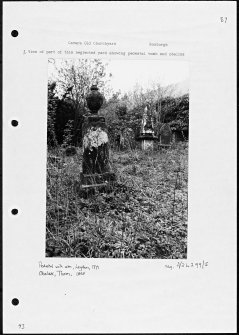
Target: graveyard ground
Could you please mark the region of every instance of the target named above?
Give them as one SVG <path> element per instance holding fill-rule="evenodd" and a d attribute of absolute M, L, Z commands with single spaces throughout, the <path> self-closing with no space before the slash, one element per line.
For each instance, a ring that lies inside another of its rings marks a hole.
<path fill-rule="evenodd" d="M 47 206 L 46 245 L 46 256 L 53 257 L 132 258 L 175 258 L 179 259 L 186 258 L 187 250 L 187 190 L 188 168 L 188 148 L 187 143 L 175 143 L 172 148 L 150 153 L 138 150 L 117 152 L 111 151 L 111 160 L 112 168 L 117 176 L 117 182 L 113 190 L 108 193 L 97 193 L 89 198 L 85 199 L 79 196 L 77 184 L 81 170 L 81 163 L 82 151 L 78 148 L 78 155 L 66 158 L 61 150 L 48 153 L 47 172 Z M 60 157 L 57 161 L 51 160 L 50 156 Z"/>

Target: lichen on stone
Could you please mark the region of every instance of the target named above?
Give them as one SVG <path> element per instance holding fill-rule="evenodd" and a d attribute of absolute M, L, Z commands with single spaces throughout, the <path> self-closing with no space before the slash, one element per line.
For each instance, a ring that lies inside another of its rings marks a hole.
<path fill-rule="evenodd" d="M 108 136 L 107 132 L 106 132 L 100 128 L 95 129 L 93 128 L 88 128 L 88 129 L 85 135 L 84 134 L 83 144 L 83 148 L 87 148 L 92 151 L 92 147 L 96 147 L 96 148 L 103 144 L 108 143 Z"/>

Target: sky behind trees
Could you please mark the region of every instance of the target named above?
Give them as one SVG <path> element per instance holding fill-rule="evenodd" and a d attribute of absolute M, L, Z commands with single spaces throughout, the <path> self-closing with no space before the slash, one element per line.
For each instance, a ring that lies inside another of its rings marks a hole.
<path fill-rule="evenodd" d="M 170 60 L 166 61 L 160 60 L 139 60 L 135 59 L 129 60 L 111 60 L 104 59 L 103 62 L 108 64 L 105 72 L 113 74 L 110 78 L 110 85 L 113 91 L 116 92 L 120 90 L 122 94 L 133 90 L 137 84 L 143 87 L 143 89 L 152 88 L 152 85 L 160 83 L 160 85 L 165 86 L 182 82 L 184 87 L 188 85 L 189 79 L 189 69 L 188 62 Z M 54 78 L 56 73 L 55 66 L 59 66 L 62 60 L 63 59 L 51 59 L 48 64 L 49 64 L 48 70 L 49 78 Z"/>
<path fill-rule="evenodd" d="M 188 80 L 189 78 L 189 68 L 187 62 L 179 61 L 146 60 L 145 60 L 112 60 L 109 64 L 108 69 L 112 74 L 111 81 L 111 85 L 115 91 L 120 89 L 122 93 L 126 92 L 133 89 L 137 83 L 145 89 L 151 87 L 153 83 L 159 83 L 163 86 L 165 86 Z"/>

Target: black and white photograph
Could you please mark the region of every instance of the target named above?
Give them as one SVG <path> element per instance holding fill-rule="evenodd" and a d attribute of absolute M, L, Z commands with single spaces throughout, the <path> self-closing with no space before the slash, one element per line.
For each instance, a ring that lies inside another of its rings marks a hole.
<path fill-rule="evenodd" d="M 112 258 L 187 259 L 188 203 L 189 96 L 189 70 L 188 63 L 183 61 L 102 59 L 84 58 L 48 58 L 47 153 L 46 232 L 46 257 Z"/>
<path fill-rule="evenodd" d="M 236 94 L 237 58 L 236 1 L 3 1 L 3 195 L 3 334 L 181 334 L 236 333 L 237 325 L 237 205 L 236 179 L 237 98 Z"/>

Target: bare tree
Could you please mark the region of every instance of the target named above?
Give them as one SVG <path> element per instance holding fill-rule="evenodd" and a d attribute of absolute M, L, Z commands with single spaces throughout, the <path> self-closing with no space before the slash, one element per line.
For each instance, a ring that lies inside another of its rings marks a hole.
<path fill-rule="evenodd" d="M 59 60 L 55 60 L 54 67 L 54 71 L 51 78 L 56 82 L 56 86 L 55 90 L 57 95 L 64 100 L 68 99 L 73 107 L 75 116 L 74 119 L 73 131 L 75 135 L 79 127 L 80 120 L 87 111 L 86 104 L 86 97 L 90 90 L 91 84 L 96 84 L 103 95 L 108 96 L 110 91 L 109 84 L 109 78 L 111 74 L 106 72 L 107 64 L 98 59 L 63 59 Z"/>

